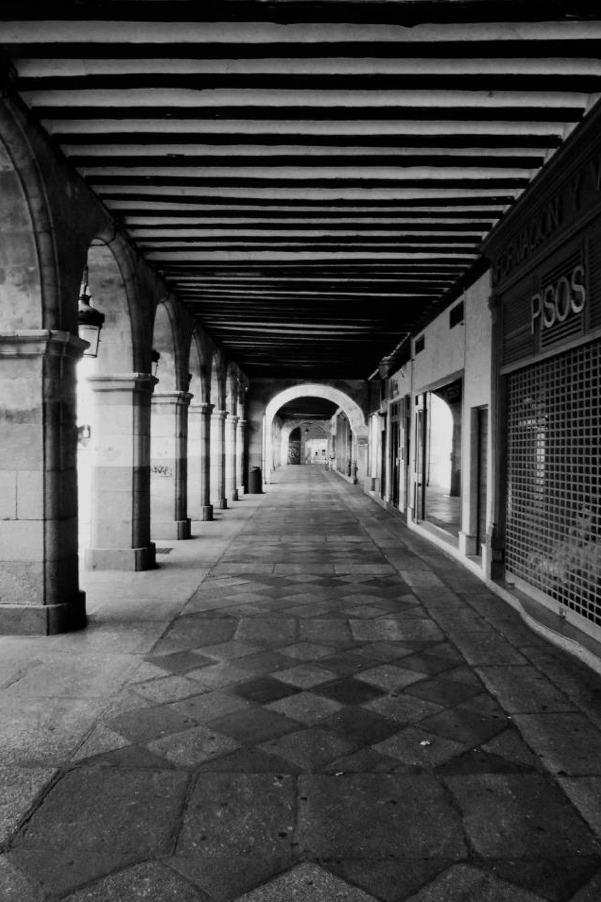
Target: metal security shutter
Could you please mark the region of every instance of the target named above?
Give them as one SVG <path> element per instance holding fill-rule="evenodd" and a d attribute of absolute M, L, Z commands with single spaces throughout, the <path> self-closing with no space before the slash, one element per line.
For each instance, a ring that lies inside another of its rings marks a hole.
<path fill-rule="evenodd" d="M 535 350 L 534 336 L 531 327 L 531 298 L 533 291 L 531 283 L 529 280 L 526 285 L 522 284 L 504 299 L 502 307 L 502 332 L 503 336 L 502 349 L 502 364 L 507 365 L 534 354 Z"/>
<path fill-rule="evenodd" d="M 601 341 L 596 341 L 510 374 L 507 378 L 507 404 L 508 469 L 506 562 L 510 572 L 553 599 L 597 625 L 601 625 L 601 461 L 600 457 L 601 421 Z"/>
<path fill-rule="evenodd" d="M 579 336 L 583 334 L 585 325 L 584 312 L 577 315 L 568 316 L 564 321 L 557 320 L 552 327 L 542 331 L 540 338 L 540 348 L 544 349 Z M 568 277 L 575 266 L 582 263 L 582 254 L 579 246 L 558 264 L 545 272 L 540 280 L 543 285 L 550 285 L 554 284 L 563 277 Z"/>

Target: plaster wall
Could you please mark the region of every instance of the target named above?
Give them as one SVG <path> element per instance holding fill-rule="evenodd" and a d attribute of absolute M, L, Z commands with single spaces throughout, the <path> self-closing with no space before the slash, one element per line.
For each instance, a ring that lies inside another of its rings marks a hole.
<path fill-rule="evenodd" d="M 449 327 L 449 309 L 447 309 L 420 334 L 424 336 L 425 342 L 424 350 L 418 353 L 414 351 L 412 359 L 413 375 L 413 393 L 420 393 L 450 375 L 463 370 L 465 363 L 465 350 L 466 324 L 460 324 L 451 329 Z M 466 321 L 469 314 L 466 308 Z"/>
<path fill-rule="evenodd" d="M 492 385 L 492 323 L 489 299 L 491 291 L 490 274 L 486 273 L 456 301 L 464 303 L 464 323 L 449 328 L 449 313 L 453 306 L 444 310 L 422 333 L 425 339 L 425 349 L 413 357 L 413 408 L 416 396 L 431 388 L 440 386 L 462 376 L 461 451 L 461 529 L 458 548 L 465 554 L 476 554 L 481 550 L 475 546 L 473 537 L 476 529 L 477 450 L 475 410 L 487 406 L 490 412 Z M 488 449 L 487 523 L 490 518 L 490 502 L 492 495 L 491 454 L 490 443 Z M 414 482 L 416 440 L 415 420 L 413 416 L 411 441 L 412 445 L 411 478 Z M 413 484 L 410 497 L 413 498 Z"/>

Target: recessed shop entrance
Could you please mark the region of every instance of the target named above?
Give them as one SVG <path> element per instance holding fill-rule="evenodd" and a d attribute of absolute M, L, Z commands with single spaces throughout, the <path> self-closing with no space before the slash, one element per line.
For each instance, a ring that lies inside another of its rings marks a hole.
<path fill-rule="evenodd" d="M 416 464 L 414 509 L 416 519 L 428 522 L 458 538 L 461 514 L 461 431 L 462 409 L 462 380 L 457 380 L 418 395 L 415 415 L 416 419 Z"/>

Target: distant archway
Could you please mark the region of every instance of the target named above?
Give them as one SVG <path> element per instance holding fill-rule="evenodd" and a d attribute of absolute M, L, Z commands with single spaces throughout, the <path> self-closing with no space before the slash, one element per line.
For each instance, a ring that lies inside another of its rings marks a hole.
<path fill-rule="evenodd" d="M 288 403 L 297 399 L 305 397 L 316 397 L 331 401 L 346 414 L 351 426 L 354 441 L 357 447 L 366 446 L 368 433 L 366 422 L 363 412 L 359 406 L 351 397 L 340 390 L 328 385 L 316 383 L 304 383 L 286 389 L 278 393 L 267 405 L 265 411 L 264 432 L 263 469 L 265 483 L 269 481 L 269 477 L 274 468 L 271 450 L 271 438 L 273 434 L 274 419 L 281 408 Z M 360 469 L 363 470 L 363 460 L 360 460 Z M 357 457 L 364 456 L 358 452 Z"/>
<path fill-rule="evenodd" d="M 282 466 L 296 461 L 291 459 L 296 457 L 295 451 L 291 445 L 298 437 L 299 453 L 299 458 L 298 462 L 300 463 L 302 458 L 302 435 L 294 436 L 297 429 L 307 433 L 311 432 L 314 439 L 317 434 L 322 438 L 322 445 L 327 449 L 328 435 L 328 431 L 323 423 L 310 420 L 290 420 L 283 423 L 281 431 L 281 441 L 280 460 Z M 326 452 L 324 450 L 323 457 L 323 462 L 325 463 Z"/>

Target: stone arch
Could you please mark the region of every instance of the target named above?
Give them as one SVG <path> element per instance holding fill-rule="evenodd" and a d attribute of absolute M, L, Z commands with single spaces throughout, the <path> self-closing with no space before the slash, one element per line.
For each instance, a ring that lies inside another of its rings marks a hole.
<path fill-rule="evenodd" d="M 226 376 L 226 408 L 230 416 L 235 416 L 238 412 L 239 383 L 237 369 L 234 364 L 230 363 L 227 369 Z"/>
<path fill-rule="evenodd" d="M 226 401 L 226 369 L 223 354 L 220 349 L 215 349 L 212 355 L 210 369 L 210 401 L 214 406 L 214 411 L 224 410 Z"/>
<path fill-rule="evenodd" d="M 0 306 L 0 332 L 38 328 L 54 329 L 65 328 L 67 324 L 61 322 L 58 286 L 58 267 L 51 220 L 47 205 L 46 193 L 33 151 L 16 117 L 10 115 L 8 105 L 2 104 L 0 108 L 0 192 L 2 199 L 0 210 L 0 234 L 4 240 L 6 258 L 3 262 L 3 302 Z M 75 312 L 71 325 L 75 327 Z"/>
<path fill-rule="evenodd" d="M 368 438 L 368 429 L 363 412 L 357 403 L 348 395 L 333 386 L 317 383 L 302 383 L 281 391 L 270 400 L 265 409 L 263 462 L 265 482 L 269 482 L 269 475 L 274 469 L 273 455 L 270 447 L 273 434 L 274 420 L 281 407 L 291 401 L 304 397 L 316 397 L 331 401 L 346 414 L 351 426 L 357 450 L 357 457 L 359 461 L 359 471 L 363 477 L 365 450 Z"/>
<path fill-rule="evenodd" d="M 153 349 L 159 352 L 160 358 L 157 375 L 159 382 L 157 389 L 161 392 L 174 392 L 178 390 L 179 355 L 177 346 L 173 310 L 167 299 L 157 305 L 154 323 L 153 338 Z"/>
<path fill-rule="evenodd" d="M 287 403 L 302 397 L 317 397 L 331 401 L 344 411 L 348 418 L 354 433 L 358 438 L 367 437 L 367 427 L 363 412 L 357 403 L 348 395 L 338 389 L 328 385 L 315 383 L 304 383 L 286 389 L 277 394 L 268 404 L 265 409 L 266 429 L 268 434 L 277 411 Z"/>
<path fill-rule="evenodd" d="M 117 245 L 106 242 L 101 238 L 95 238 L 89 247 L 87 256 L 88 276 L 88 288 L 93 306 L 105 315 L 105 320 L 101 331 L 98 356 L 90 367 L 96 373 L 134 372 L 137 368 L 136 364 L 144 354 L 137 353 L 134 344 L 137 331 L 132 320 L 137 301 L 133 273 L 126 256 Z"/>
<path fill-rule="evenodd" d="M 195 330 L 191 337 L 190 360 L 190 371 L 192 375 L 190 386 L 190 392 L 194 395 L 194 404 L 206 403 L 210 402 L 211 351 L 206 338 L 199 330 Z"/>
<path fill-rule="evenodd" d="M 249 382 L 241 371 L 239 375 L 240 376 L 238 384 L 238 395 L 237 400 L 238 414 L 242 420 L 246 417 L 247 400 L 247 393 L 249 389 Z"/>

